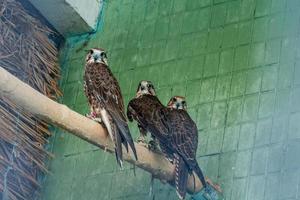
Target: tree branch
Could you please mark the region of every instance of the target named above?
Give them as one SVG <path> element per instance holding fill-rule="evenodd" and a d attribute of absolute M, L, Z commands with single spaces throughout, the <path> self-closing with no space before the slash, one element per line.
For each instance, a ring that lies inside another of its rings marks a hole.
<path fill-rule="evenodd" d="M 99 124 L 73 111 L 66 106 L 58 103 L 52 100 L 35 90 L 25 83 L 21 81 L 1 67 L 0 68 L 0 95 L 4 96 L 33 114 L 46 121 L 66 130 L 70 133 L 84 140 L 110 152 L 114 152 L 113 144 L 108 135 L 106 129 Z M 172 183 L 174 179 L 174 166 L 160 154 L 150 151 L 143 145 L 135 143 L 138 159 L 139 160 L 135 162 L 132 152 L 126 153 L 125 147 L 123 148 L 125 160 L 150 173 L 156 178 Z M 194 193 L 200 191 L 203 186 L 197 176 L 195 176 L 195 185 L 194 182 L 194 177 L 190 175 L 188 182 L 188 193 Z"/>

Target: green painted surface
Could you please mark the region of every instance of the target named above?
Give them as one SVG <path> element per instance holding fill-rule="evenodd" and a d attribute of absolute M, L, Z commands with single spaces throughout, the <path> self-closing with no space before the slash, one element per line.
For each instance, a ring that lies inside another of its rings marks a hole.
<path fill-rule="evenodd" d="M 82 86 L 82 79 L 85 51 L 91 47 L 102 47 L 107 49 L 111 67 L 121 86 L 126 102 L 133 97 L 138 83 L 140 79 L 152 80 L 156 86 L 159 97 L 165 104 L 172 94 L 188 96 L 189 112 L 198 125 L 200 135 L 199 143 L 198 160 L 206 175 L 216 182 L 220 183 L 228 200 L 292 200 L 299 199 L 300 153 L 300 21 L 300 0 L 125 0 L 111 0 L 105 2 L 103 25 L 97 33 L 89 37 L 86 44 L 86 38 L 70 38 L 64 52 L 63 68 L 64 72 L 62 83 L 64 93 L 63 102 L 73 109 L 83 114 L 87 113 L 88 109 Z M 148 195 L 150 183 L 150 175 L 136 168 L 136 177 L 131 166 L 127 164 L 124 171 L 118 169 L 114 157 L 79 139 L 61 131 L 56 132 L 53 144 L 53 152 L 56 156 L 49 166 L 53 174 L 48 176 L 45 183 L 44 200 L 66 200 L 151 199 Z M 154 190 L 156 200 L 177 199 L 174 189 L 156 180 Z M 135 138 L 138 133 L 134 123 L 129 125 Z"/>

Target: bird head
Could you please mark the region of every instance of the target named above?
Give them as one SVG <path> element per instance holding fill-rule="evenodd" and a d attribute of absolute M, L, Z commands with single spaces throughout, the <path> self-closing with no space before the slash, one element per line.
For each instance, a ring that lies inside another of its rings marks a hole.
<path fill-rule="evenodd" d="M 169 101 L 167 105 L 167 107 L 175 109 L 183 110 L 187 110 L 187 104 L 185 98 L 186 97 L 179 96 L 176 96 L 172 97 Z"/>
<path fill-rule="evenodd" d="M 98 48 L 93 48 L 89 50 L 86 57 L 86 62 L 90 64 L 96 63 L 100 63 L 104 64 L 108 66 L 107 57 L 107 55 L 104 49 Z"/>
<path fill-rule="evenodd" d="M 156 93 L 153 85 L 151 81 L 141 81 L 138 86 L 136 94 L 136 97 L 138 97 L 146 94 L 156 96 Z"/>

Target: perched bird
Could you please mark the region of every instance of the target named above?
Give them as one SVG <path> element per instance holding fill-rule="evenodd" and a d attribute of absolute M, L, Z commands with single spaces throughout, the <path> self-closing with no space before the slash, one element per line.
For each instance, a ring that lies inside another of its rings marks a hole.
<path fill-rule="evenodd" d="M 136 120 L 141 131 L 141 134 L 144 135 L 148 132 L 150 132 L 152 136 L 156 138 L 161 150 L 169 160 L 172 160 L 175 165 L 175 184 L 178 195 L 181 199 L 185 199 L 188 176 L 188 174 L 195 172 L 201 181 L 204 187 L 206 187 L 206 183 L 201 170 L 196 160 L 196 153 L 198 141 L 198 134 L 196 125 L 184 109 L 186 109 L 186 105 L 185 101 L 181 101 L 176 97 L 172 98 L 167 107 L 162 104 L 156 96 L 155 90 L 152 83 L 149 81 L 141 81 L 137 90 L 136 97 L 129 102 L 127 112 L 128 119 L 131 121 Z"/>
<path fill-rule="evenodd" d="M 133 140 L 128 127 L 125 113 L 123 100 L 120 88 L 118 83 L 116 79 L 109 68 L 107 60 L 107 56 L 104 50 L 99 48 L 94 48 L 88 51 L 86 58 L 84 77 L 84 90 L 88 100 L 91 110 L 89 117 L 97 121 L 101 121 L 105 126 L 107 130 L 112 141 L 114 142 L 116 159 L 119 165 L 122 167 L 123 156 L 122 147 L 122 143 L 128 151 L 128 145 L 130 147 L 136 159 L 137 159 L 136 151 Z"/>
<path fill-rule="evenodd" d="M 153 140 L 150 143 L 152 148 L 156 149 L 156 136 L 160 140 L 164 140 L 167 132 L 166 128 L 163 124 L 165 120 L 163 114 L 163 110 L 165 107 L 159 100 L 156 96 L 156 93 L 153 85 L 151 81 L 141 81 L 138 86 L 135 98 L 130 101 L 127 108 L 127 116 L 130 121 L 136 120 L 140 131 L 140 136 L 138 141 L 145 142 L 145 137 L 148 131 L 150 132 Z"/>
<path fill-rule="evenodd" d="M 188 178 L 188 174 L 193 174 L 194 171 L 206 189 L 207 185 L 202 171 L 198 164 L 196 159 L 196 155 L 198 144 L 198 133 L 196 125 L 187 112 L 187 105 L 184 97 L 179 96 L 175 96 L 170 99 L 167 105 L 168 109 L 167 116 L 168 120 L 168 126 L 169 134 L 171 138 L 171 148 L 174 152 L 166 152 L 174 156 L 175 170 L 175 184 L 177 192 L 180 198 L 184 200 L 186 193 L 186 187 Z"/>
<path fill-rule="evenodd" d="M 138 86 L 135 97 L 129 103 L 127 109 L 127 115 L 128 119 L 132 122 L 133 120 L 137 121 L 138 127 L 140 131 L 140 135 L 139 140 L 141 142 L 145 142 L 145 136 L 149 131 L 153 140 L 149 142 L 149 148 L 153 150 L 157 150 L 157 144 L 158 142 L 162 151 L 169 151 L 168 146 L 161 142 L 168 142 L 168 133 L 167 126 L 164 125 L 166 119 L 164 115 L 164 111 L 166 108 L 159 100 L 156 95 L 154 87 L 151 81 L 141 81 Z M 153 175 L 151 181 L 150 193 L 152 196 L 153 188 L 153 182 L 154 178 Z"/>

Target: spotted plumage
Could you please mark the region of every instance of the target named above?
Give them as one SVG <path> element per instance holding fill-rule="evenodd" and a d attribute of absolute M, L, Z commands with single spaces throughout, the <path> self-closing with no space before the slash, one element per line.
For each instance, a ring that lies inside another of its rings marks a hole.
<path fill-rule="evenodd" d="M 102 49 L 97 49 L 95 48 L 90 50 L 86 57 L 86 62 L 84 76 L 84 90 L 91 108 L 91 112 L 89 116 L 93 119 L 99 119 L 105 126 L 108 132 L 110 137 L 114 143 L 115 147 L 115 152 L 117 161 L 121 167 L 122 166 L 123 156 L 122 148 L 122 144 L 126 147 L 127 151 L 129 146 L 133 152 L 136 159 L 137 157 L 135 148 L 134 143 L 129 130 L 127 123 L 121 91 L 118 83 L 108 66 L 106 52 Z"/>
<path fill-rule="evenodd" d="M 163 113 L 164 106 L 159 100 L 156 96 L 155 91 L 153 85 L 150 81 L 141 81 L 139 85 L 137 90 L 136 97 L 129 102 L 127 110 L 127 116 L 130 121 L 136 120 L 141 133 L 141 137 L 145 137 L 146 133 L 150 132 L 153 138 L 157 138 L 159 140 L 165 140 L 167 135 L 166 136 L 167 131 L 165 126 L 163 124 L 165 120 Z"/>
<path fill-rule="evenodd" d="M 168 130 L 170 131 L 171 143 L 171 148 L 173 152 L 168 152 L 166 153 L 174 155 L 175 163 L 176 176 L 175 177 L 175 184 L 178 195 L 184 200 L 186 193 L 186 187 L 188 176 L 188 174 L 192 174 L 192 172 L 195 172 L 197 176 L 198 176 L 204 187 L 206 187 L 206 182 L 203 174 L 201 169 L 198 164 L 196 159 L 196 155 L 198 144 L 198 135 L 197 126 L 186 111 L 187 105 L 184 97 L 175 96 L 170 99 L 168 105 L 168 109 L 166 115 L 169 121 L 168 126 Z"/>
<path fill-rule="evenodd" d="M 161 149 L 168 159 L 172 160 L 175 166 L 175 184 L 178 195 L 181 199 L 185 199 L 188 175 L 195 172 L 205 187 L 206 185 L 205 180 L 201 170 L 196 160 L 196 154 L 198 142 L 198 134 L 196 125 L 186 111 L 186 105 L 185 101 L 177 101 L 177 97 L 172 98 L 167 107 L 162 104 L 156 96 L 152 83 L 148 81 L 142 81 L 138 87 L 136 97 L 129 102 L 127 114 L 130 121 L 137 120 L 138 126 L 142 128 L 144 133 L 149 132 L 156 138 Z"/>
<path fill-rule="evenodd" d="M 158 126 L 163 122 L 162 116 L 160 113 L 160 109 L 163 109 L 164 107 L 156 96 L 155 91 L 153 84 L 149 81 L 141 81 L 138 86 L 137 92 L 136 93 L 136 97 L 129 102 L 127 110 L 127 116 L 130 121 L 136 120 L 138 123 L 138 127 L 140 131 L 140 136 L 138 139 L 139 142 L 145 143 L 145 137 L 148 131 L 150 132 L 153 140 L 151 141 L 156 141 L 156 136 L 164 137 L 158 134 L 166 131 L 162 130 L 165 126 Z M 151 134 L 156 132 L 157 134 Z"/>

